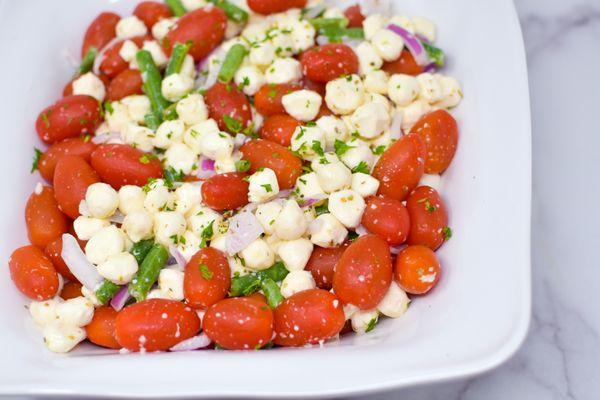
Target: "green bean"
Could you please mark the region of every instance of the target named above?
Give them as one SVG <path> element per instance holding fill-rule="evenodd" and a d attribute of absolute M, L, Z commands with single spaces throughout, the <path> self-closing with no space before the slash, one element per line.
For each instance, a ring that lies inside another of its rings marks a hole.
<path fill-rule="evenodd" d="M 248 19 L 248 13 L 244 10 L 232 3 L 226 0 L 208 0 L 212 3 L 223 10 L 229 19 L 237 23 L 246 23 Z"/>
<path fill-rule="evenodd" d="M 120 289 L 120 286 L 108 280 L 104 280 L 104 282 L 95 290 L 95 295 L 99 302 L 103 305 L 107 304 L 112 298 Z"/>
<path fill-rule="evenodd" d="M 275 282 L 275 281 L 269 278 L 267 278 L 261 281 L 261 288 L 266 298 L 268 303 L 271 308 L 276 308 L 284 299 L 280 291 L 279 286 Z"/>
<path fill-rule="evenodd" d="M 89 72 L 92 68 L 96 57 L 98 53 L 98 49 L 97 48 L 92 46 L 88 50 L 82 59 L 82 61 L 79 67 L 78 71 L 80 75 Z"/>
<path fill-rule="evenodd" d="M 190 48 L 189 44 L 176 43 L 173 48 L 171 56 L 166 67 L 165 76 L 180 72 L 184 61 L 187 54 Z"/>
<path fill-rule="evenodd" d="M 327 37 L 331 43 L 339 43 L 343 42 L 343 38 L 358 39 L 364 39 L 364 32 L 362 28 L 350 28 L 330 27 L 320 28 L 318 33 Z"/>
<path fill-rule="evenodd" d="M 146 50 L 139 50 L 136 55 L 137 62 L 143 78 L 144 83 L 143 86 L 144 91 L 149 98 L 153 112 L 161 122 L 164 110 L 171 104 L 163 97 L 161 90 L 162 77 L 152 58 L 151 53 Z"/>
<path fill-rule="evenodd" d="M 141 265 L 143 261 L 154 244 L 153 240 L 148 239 L 146 240 L 142 240 L 134 244 L 132 248 L 131 253 L 135 258 L 138 264 Z"/>
<path fill-rule="evenodd" d="M 129 292 L 138 302 L 144 300 L 153 284 L 157 281 L 160 271 L 167 262 L 169 255 L 165 247 L 159 244 L 154 244 L 140 266 L 138 271 L 128 286 Z"/>
<path fill-rule="evenodd" d="M 165 2 L 170 9 L 174 16 L 179 17 L 180 17 L 186 13 L 186 10 L 182 4 L 180 0 L 165 0 Z"/>
<path fill-rule="evenodd" d="M 223 83 L 228 83 L 234 77 L 235 73 L 243 61 L 247 51 L 243 45 L 239 44 L 235 44 L 229 49 L 221 66 L 218 76 L 219 81 Z"/>
<path fill-rule="evenodd" d="M 276 282 L 282 281 L 286 277 L 289 272 L 285 267 L 285 265 L 281 262 L 277 262 L 267 269 L 262 271 L 252 273 L 245 275 L 232 278 L 230 292 L 230 296 L 234 297 L 241 296 L 247 296 L 257 291 L 262 288 L 262 282 L 270 280 Z"/>
<path fill-rule="evenodd" d="M 313 18 L 308 21 L 317 29 L 339 28 L 340 29 L 347 27 L 349 21 L 345 18 L 322 18 Z"/>
<path fill-rule="evenodd" d="M 265 276 L 263 277 L 269 278 L 277 282 L 281 281 L 287 276 L 289 272 L 286 268 L 283 262 L 277 262 L 269 268 L 265 270 L 259 272 L 259 274 Z"/>
<path fill-rule="evenodd" d="M 155 113 L 151 112 L 144 116 L 144 120 L 146 127 L 147 127 L 153 131 L 157 130 L 161 123 L 161 121 Z"/>

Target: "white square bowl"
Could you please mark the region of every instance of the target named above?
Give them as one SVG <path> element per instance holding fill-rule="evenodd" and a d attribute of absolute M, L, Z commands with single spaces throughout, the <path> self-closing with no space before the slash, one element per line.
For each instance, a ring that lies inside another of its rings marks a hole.
<path fill-rule="evenodd" d="M 5 154 L 0 159 L 5 184 L 0 215 L 4 223 L 0 251 L 6 269 L 0 275 L 0 343 L 5 343 L 0 361 L 0 394 L 75 396 L 216 398 L 221 397 L 327 397 L 362 393 L 460 377 L 483 372 L 500 364 L 516 351 L 526 335 L 530 314 L 530 242 L 531 140 L 528 88 L 525 58 L 519 24 L 513 4 L 508 0 L 406 0 L 394 2 L 395 11 L 430 17 L 438 26 L 440 47 L 448 54 L 449 62 L 445 72 L 461 80 L 466 98 L 455 112 L 460 128 L 459 148 L 451 168 L 445 173 L 442 193 L 450 210 L 454 237 L 439 251 L 444 274 L 437 288 L 429 295 L 415 300 L 403 318 L 383 321 L 371 335 L 347 338 L 341 343 L 321 348 L 239 352 L 211 351 L 141 355 L 98 354 L 84 347 L 68 356 L 48 353 L 23 306 L 27 303 L 11 284 L 6 262 L 13 249 L 27 243 L 23 217 L 24 204 L 40 176 L 29 174 L 33 146 L 39 146 L 33 123 L 39 111 L 57 98 L 74 70 L 65 59 L 66 52 L 77 55 L 83 33 L 90 20 L 102 10 L 113 9 L 125 16 L 132 10 L 136 1 L 48 0 L 11 1 L 0 0 L 0 53 L 5 59 L 0 71 L 0 117 Z"/>

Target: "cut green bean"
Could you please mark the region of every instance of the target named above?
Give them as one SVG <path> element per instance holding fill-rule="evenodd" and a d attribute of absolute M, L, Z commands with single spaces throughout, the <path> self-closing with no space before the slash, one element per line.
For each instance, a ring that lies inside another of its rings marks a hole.
<path fill-rule="evenodd" d="M 221 66 L 218 76 L 219 81 L 223 83 L 229 83 L 233 78 L 237 70 L 242 63 L 245 56 L 247 52 L 246 48 L 240 44 L 235 44 L 229 49 Z"/>
<path fill-rule="evenodd" d="M 144 116 L 144 122 L 146 126 L 147 127 L 153 131 L 156 131 L 162 122 L 155 113 L 151 112 Z"/>
<path fill-rule="evenodd" d="M 213 4 L 223 10 L 229 19 L 237 23 L 246 23 L 248 19 L 248 13 L 244 10 L 232 3 L 226 0 L 208 0 Z"/>
<path fill-rule="evenodd" d="M 162 116 L 164 111 L 170 104 L 163 96 L 161 91 L 162 77 L 160 72 L 156 66 L 150 52 L 146 50 L 139 50 L 136 55 L 136 59 L 144 81 L 143 89 L 150 101 L 152 110 L 158 120 L 162 122 Z"/>
<path fill-rule="evenodd" d="M 170 9 L 174 16 L 179 17 L 183 16 L 186 12 L 185 8 L 182 4 L 180 0 L 165 0 L 165 2 Z"/>
<path fill-rule="evenodd" d="M 132 248 L 131 253 L 135 258 L 138 264 L 141 265 L 143 261 L 151 249 L 154 244 L 153 240 L 149 239 L 146 240 L 142 240 L 134 244 Z"/>
<path fill-rule="evenodd" d="M 258 273 L 259 274 L 271 279 L 277 282 L 282 281 L 289 273 L 285 266 L 283 262 L 277 262 L 269 268 Z"/>
<path fill-rule="evenodd" d="M 120 289 L 122 287 L 108 280 L 106 280 L 95 290 L 95 295 L 99 302 L 103 305 L 107 304 Z"/>
<path fill-rule="evenodd" d="M 285 299 L 282 295 L 279 287 L 275 281 L 269 278 L 267 278 L 261 281 L 261 288 L 266 298 L 268 303 L 271 308 L 275 308 Z"/>
<path fill-rule="evenodd" d="M 128 286 L 129 293 L 139 302 L 145 299 L 151 287 L 157 281 L 160 271 L 165 265 L 168 259 L 169 255 L 168 251 L 161 244 L 154 244 L 140 266 L 138 271 Z"/>
<path fill-rule="evenodd" d="M 262 288 L 264 292 L 263 282 L 268 281 L 278 282 L 283 280 L 289 272 L 285 267 L 285 266 L 282 262 L 278 262 L 269 268 L 263 271 L 255 272 L 245 275 L 232 278 L 230 292 L 230 296 L 235 297 L 242 296 L 246 296 L 256 292 Z"/>
<path fill-rule="evenodd" d="M 346 28 L 348 24 L 348 20 L 345 18 L 313 18 L 308 21 L 317 29 L 327 29 L 336 28 L 341 29 Z"/>
<path fill-rule="evenodd" d="M 319 34 L 327 37 L 330 43 L 342 43 L 344 38 L 360 40 L 364 39 L 364 32 L 362 28 L 351 28 L 329 27 L 319 29 Z"/>
<path fill-rule="evenodd" d="M 88 72 L 93 69 L 92 68 L 96 57 L 98 53 L 98 49 L 97 48 L 92 46 L 88 50 L 82 59 L 82 61 L 79 67 L 78 71 L 80 75 Z"/>
<path fill-rule="evenodd" d="M 171 56 L 166 67 L 165 76 L 168 76 L 172 74 L 180 72 L 184 61 L 187 54 L 190 48 L 189 44 L 176 43 L 173 48 Z"/>

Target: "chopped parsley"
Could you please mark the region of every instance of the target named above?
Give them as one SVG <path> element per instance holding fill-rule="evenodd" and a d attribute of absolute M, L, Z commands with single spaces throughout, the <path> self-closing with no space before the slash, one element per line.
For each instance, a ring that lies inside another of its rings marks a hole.
<path fill-rule="evenodd" d="M 111 102 L 107 101 L 108 102 L 104 102 L 104 111 L 110 115 L 112 115 L 114 111 L 114 109 Z"/>
<path fill-rule="evenodd" d="M 250 168 L 250 162 L 247 160 L 239 160 L 235 162 L 235 167 L 237 172 L 247 172 Z"/>
<path fill-rule="evenodd" d="M 264 184 L 260 186 L 263 187 L 267 193 L 271 192 L 273 191 L 272 186 L 271 184 Z"/>
<path fill-rule="evenodd" d="M 443 236 L 445 241 L 449 240 L 452 236 L 452 231 L 450 227 L 447 226 L 442 229 Z"/>
<path fill-rule="evenodd" d="M 326 201 L 324 204 L 318 205 L 314 207 L 316 215 L 318 216 L 322 214 L 329 213 L 328 207 L 328 203 Z"/>
<path fill-rule="evenodd" d="M 320 156 L 324 156 L 324 151 L 319 141 L 313 141 L 311 147 L 314 152 L 318 155 Z"/>
<path fill-rule="evenodd" d="M 181 244 L 186 244 L 186 240 L 183 236 L 173 235 L 169 237 L 173 243 L 174 244 L 176 245 Z"/>
<path fill-rule="evenodd" d="M 358 172 L 366 174 L 370 174 L 370 168 L 366 162 L 365 161 L 361 161 L 358 165 L 353 168 L 352 169 L 352 173 L 358 173 Z"/>
<path fill-rule="evenodd" d="M 223 120 L 229 132 L 238 133 L 242 131 L 243 127 L 242 122 L 241 122 L 234 118 L 226 114 L 224 115 L 223 116 Z"/>
<path fill-rule="evenodd" d="M 432 205 L 427 197 L 422 199 L 418 200 L 417 203 L 424 203 L 424 206 L 426 210 L 428 213 L 432 213 L 436 211 L 436 206 Z"/>
<path fill-rule="evenodd" d="M 39 161 L 43 153 L 41 150 L 35 147 L 34 148 L 34 156 L 31 169 L 31 173 L 39 169 L 38 168 Z"/>
<path fill-rule="evenodd" d="M 386 146 L 384 145 L 379 145 L 381 146 L 377 146 L 376 148 L 372 150 L 373 154 L 378 155 L 379 155 L 383 154 L 386 148 Z"/>
<path fill-rule="evenodd" d="M 352 242 L 352 241 L 356 240 L 359 236 L 359 234 L 354 231 L 349 231 L 348 234 L 348 241 Z"/>
<path fill-rule="evenodd" d="M 366 333 L 370 332 L 375 329 L 376 326 L 379 318 L 375 317 L 374 318 L 370 320 L 365 330 L 365 334 Z"/>
<path fill-rule="evenodd" d="M 183 181 L 185 175 L 184 175 L 183 171 L 179 170 L 179 171 L 175 170 L 173 167 L 169 167 L 163 170 L 163 174 L 165 185 L 168 188 L 173 188 L 175 182 L 179 182 Z"/>
<path fill-rule="evenodd" d="M 145 164 L 149 164 L 151 160 L 156 158 L 157 157 L 151 154 L 143 154 L 139 159 L 140 163 Z"/>
<path fill-rule="evenodd" d="M 354 148 L 354 146 L 351 146 L 338 139 L 336 139 L 334 143 L 334 147 L 336 155 L 340 157 L 346 153 L 349 149 Z"/>
<path fill-rule="evenodd" d="M 202 239 L 200 247 L 206 247 L 206 242 L 213 238 L 214 231 L 213 227 L 214 223 L 214 219 L 202 230 L 201 235 L 201 239 Z"/>
<path fill-rule="evenodd" d="M 202 276 L 205 280 L 209 280 L 213 278 L 214 273 L 210 270 L 206 264 L 203 263 L 199 265 L 199 269 Z"/>

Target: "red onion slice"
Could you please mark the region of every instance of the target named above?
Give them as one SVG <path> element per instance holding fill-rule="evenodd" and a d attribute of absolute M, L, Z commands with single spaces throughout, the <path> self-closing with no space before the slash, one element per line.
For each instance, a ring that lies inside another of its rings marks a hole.
<path fill-rule="evenodd" d="M 413 56 L 415 60 L 418 65 L 424 66 L 428 65 L 430 61 L 429 57 L 422 44 L 415 35 L 398 25 L 394 24 L 390 24 L 386 28 L 397 34 L 404 40 L 406 46 L 409 50 Z"/>
<path fill-rule="evenodd" d="M 395 255 L 399 253 L 401 251 L 406 247 L 408 247 L 405 245 L 400 245 L 396 246 L 390 246 L 390 250 L 391 254 Z"/>
<path fill-rule="evenodd" d="M 307 198 L 303 199 L 304 202 L 301 204 L 301 208 L 306 208 L 314 205 L 315 204 L 328 198 L 327 194 L 322 193 L 324 194 L 317 195 Z"/>
<path fill-rule="evenodd" d="M 262 226 L 256 217 L 250 212 L 240 212 L 230 219 L 229 224 L 229 228 L 225 239 L 227 253 L 232 256 L 245 248 L 261 236 L 264 232 Z"/>
<path fill-rule="evenodd" d="M 120 142 L 121 138 L 121 137 L 120 133 L 116 132 L 108 132 L 110 133 L 105 133 L 95 136 L 91 139 L 92 142 L 96 144 L 102 144 L 107 143 L 110 141 L 119 140 Z"/>
<path fill-rule="evenodd" d="M 81 216 L 84 216 L 89 217 L 90 215 L 89 207 L 88 206 L 86 200 L 81 200 L 79 204 L 78 210 Z"/>
<path fill-rule="evenodd" d="M 368 234 L 368 230 L 362 225 L 360 225 L 355 229 L 355 233 L 359 235 L 359 236 L 363 236 L 367 234 Z"/>
<path fill-rule="evenodd" d="M 225 57 L 226 52 L 221 45 L 199 62 L 198 71 L 198 76 L 196 82 L 197 89 L 208 89 L 216 83 L 222 62 Z M 218 63 L 213 61 L 218 60 Z"/>
<path fill-rule="evenodd" d="M 94 265 L 90 263 L 83 251 L 81 249 L 75 237 L 70 234 L 66 233 L 62 235 L 62 247 L 61 256 L 68 268 L 78 281 L 88 289 L 94 291 L 98 285 L 99 285 L 105 280 L 97 271 Z"/>
<path fill-rule="evenodd" d="M 207 347 L 212 343 L 211 339 L 203 332 L 198 335 L 182 341 L 178 343 L 174 346 L 170 348 L 170 351 L 178 352 L 181 351 L 189 351 Z"/>
<path fill-rule="evenodd" d="M 100 68 L 102 62 L 104 57 L 105 52 L 114 44 L 124 39 L 117 37 L 115 37 L 104 46 L 98 53 L 94 60 L 92 71 L 96 76 L 100 76 L 101 73 Z"/>
<path fill-rule="evenodd" d="M 199 162 L 199 166 L 196 172 L 196 176 L 201 179 L 207 179 L 211 177 L 216 174 L 215 168 L 215 164 L 214 160 L 209 159 L 204 156 L 201 156 Z"/>
<path fill-rule="evenodd" d="M 109 221 L 118 224 L 122 224 L 124 221 L 125 215 L 118 210 L 116 210 L 114 214 L 113 212 L 113 215 L 109 217 Z"/>
<path fill-rule="evenodd" d="M 185 258 L 177 248 L 172 244 L 171 243 L 168 247 L 170 255 L 171 255 L 176 262 L 178 267 L 183 271 L 185 268 L 187 264 L 187 262 Z"/>
<path fill-rule="evenodd" d="M 110 302 L 111 307 L 112 306 L 114 310 L 119 311 L 124 307 L 127 302 L 131 297 L 128 290 L 127 286 L 123 286 L 113 297 Z"/>

